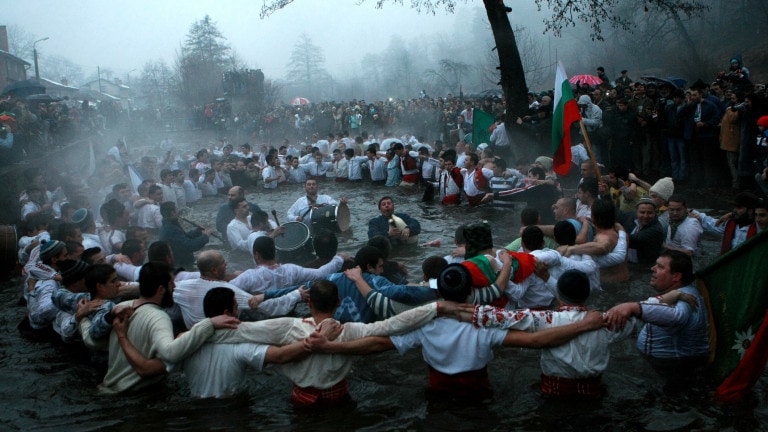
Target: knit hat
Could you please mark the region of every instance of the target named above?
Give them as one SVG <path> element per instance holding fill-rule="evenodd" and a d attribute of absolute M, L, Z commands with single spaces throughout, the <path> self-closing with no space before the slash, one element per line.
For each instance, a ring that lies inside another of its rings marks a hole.
<path fill-rule="evenodd" d="M 636 204 L 636 208 L 640 206 L 639 205 L 643 204 L 647 204 L 651 205 L 655 208 L 657 208 L 656 202 L 652 199 L 647 197 L 642 197 Z"/>
<path fill-rule="evenodd" d="M 62 284 L 65 286 L 69 285 L 83 278 L 88 268 L 88 264 L 81 260 L 65 260 L 60 263 L 60 271 L 62 278 Z"/>
<path fill-rule="evenodd" d="M 471 258 L 479 254 L 480 251 L 492 248 L 493 244 L 492 233 L 490 225 L 486 222 L 467 225 L 463 231 L 466 242 L 465 251 L 465 259 Z"/>
<path fill-rule="evenodd" d="M 568 304 L 583 304 L 589 296 L 590 292 L 590 284 L 589 279 L 584 272 L 576 270 L 568 270 L 559 277 L 557 283 L 557 295 L 562 302 Z"/>
<path fill-rule="evenodd" d="M 536 158 L 534 162 L 540 164 L 546 171 L 550 171 L 552 169 L 553 163 L 553 159 L 549 157 L 545 156 L 540 156 Z"/>
<path fill-rule="evenodd" d="M 86 219 L 88 212 L 86 208 L 81 208 L 73 212 L 71 219 L 72 222 L 79 225 L 82 222 Z"/>
<path fill-rule="evenodd" d="M 472 277 L 469 270 L 461 264 L 457 263 L 453 263 L 445 267 L 440 273 L 437 279 L 438 288 L 443 296 L 445 297 L 445 293 L 452 292 L 459 292 L 471 288 L 472 282 Z"/>
<path fill-rule="evenodd" d="M 50 240 L 42 243 L 40 251 L 40 261 L 44 262 L 48 261 L 52 257 L 57 256 L 65 247 L 65 243 L 61 241 L 55 240 Z"/>
<path fill-rule="evenodd" d="M 764 128 L 768 128 L 768 116 L 761 116 L 757 121 L 757 125 Z"/>
<path fill-rule="evenodd" d="M 486 143 L 481 143 L 481 144 L 477 146 L 477 150 L 482 151 L 484 151 L 487 147 L 488 149 L 488 144 Z"/>
<path fill-rule="evenodd" d="M 674 185 L 673 181 L 671 177 L 665 177 L 660 179 L 650 188 L 649 192 L 655 193 L 666 201 L 673 195 L 674 191 Z"/>

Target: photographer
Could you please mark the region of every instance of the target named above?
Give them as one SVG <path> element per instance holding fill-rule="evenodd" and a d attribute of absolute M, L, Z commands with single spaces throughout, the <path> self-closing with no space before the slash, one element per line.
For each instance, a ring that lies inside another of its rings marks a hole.
<path fill-rule="evenodd" d="M 15 155 L 13 150 L 14 138 L 11 127 L 3 123 L 0 127 L 0 165 L 3 165 L 15 162 Z"/>

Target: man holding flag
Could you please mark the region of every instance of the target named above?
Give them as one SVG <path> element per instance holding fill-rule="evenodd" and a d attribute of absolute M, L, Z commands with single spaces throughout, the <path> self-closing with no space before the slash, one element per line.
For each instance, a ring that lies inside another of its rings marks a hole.
<path fill-rule="evenodd" d="M 555 97 L 554 102 L 552 138 L 553 168 L 556 173 L 562 176 L 568 175 L 571 165 L 571 147 L 570 129 L 572 124 L 581 120 L 578 106 L 572 92 L 571 85 L 566 74 L 562 63 L 558 61 L 555 83 Z M 588 147 L 593 160 L 592 149 Z"/>

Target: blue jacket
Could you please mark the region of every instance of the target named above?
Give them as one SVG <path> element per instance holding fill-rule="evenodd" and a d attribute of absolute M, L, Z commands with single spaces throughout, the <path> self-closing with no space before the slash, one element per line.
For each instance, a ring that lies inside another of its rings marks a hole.
<path fill-rule="evenodd" d="M 369 221 L 368 234 L 369 239 L 377 235 L 381 235 L 388 238 L 389 224 L 389 220 L 382 215 L 379 215 Z M 410 236 L 419 235 L 421 227 L 419 222 L 415 219 L 411 218 L 408 214 L 402 213 L 393 213 L 404 221 L 410 230 Z"/>
<path fill-rule="evenodd" d="M 334 318 L 343 323 L 348 322 L 358 322 L 369 323 L 379 319 L 367 304 L 365 299 L 359 292 L 355 284 L 342 273 L 333 273 L 326 278 L 337 285 L 340 304 L 336 311 Z M 384 277 L 363 272 L 363 277 L 371 287 L 393 300 L 412 305 L 418 305 L 437 300 L 436 290 L 426 287 L 415 286 L 395 285 Z"/>

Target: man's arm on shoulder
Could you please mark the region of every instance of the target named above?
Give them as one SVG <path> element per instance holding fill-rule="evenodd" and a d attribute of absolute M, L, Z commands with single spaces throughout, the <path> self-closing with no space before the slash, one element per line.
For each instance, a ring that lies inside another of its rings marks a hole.
<path fill-rule="evenodd" d="M 569 247 L 567 255 L 574 254 L 601 255 L 605 255 L 612 251 L 615 245 L 608 236 L 602 235 L 596 235 L 594 241 L 575 245 Z"/>
<path fill-rule="evenodd" d="M 309 343 L 313 351 L 329 353 L 352 355 L 363 355 L 377 353 L 393 349 L 395 348 L 391 338 L 382 336 L 373 336 L 365 337 L 346 342 L 330 341 L 314 332 L 309 338 Z"/>
<path fill-rule="evenodd" d="M 128 320 L 121 317 L 115 317 L 113 321 L 113 327 L 118 339 L 119 344 L 128 361 L 139 376 L 146 378 L 165 374 L 167 371 L 165 363 L 157 358 L 148 359 L 131 343 L 127 336 L 127 330 Z"/>
<path fill-rule="evenodd" d="M 537 348 L 549 347 L 561 345 L 581 334 L 590 331 L 598 329 L 604 326 L 604 321 L 601 313 L 596 311 L 592 311 L 582 320 L 568 325 L 552 328 L 532 333 L 515 330 L 509 330 L 503 341 L 503 346 Z"/>
<path fill-rule="evenodd" d="M 270 364 L 282 364 L 290 362 L 302 360 L 308 356 L 310 352 L 305 346 L 304 341 L 298 341 L 287 345 L 278 347 L 276 346 L 271 346 L 267 349 L 264 361 Z"/>

